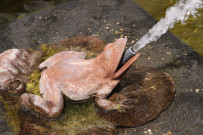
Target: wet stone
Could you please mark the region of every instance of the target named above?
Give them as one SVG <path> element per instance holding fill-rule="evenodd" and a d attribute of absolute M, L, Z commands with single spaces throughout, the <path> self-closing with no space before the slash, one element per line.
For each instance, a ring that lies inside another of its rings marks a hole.
<path fill-rule="evenodd" d="M 98 115 L 111 122 L 117 126 L 128 126 L 132 127 L 145 124 L 153 119 L 170 104 L 173 98 L 174 94 L 174 83 L 170 76 L 166 73 L 158 70 L 136 66 L 136 71 L 133 72 L 135 73 L 131 73 L 132 76 L 136 76 L 136 79 L 134 79 L 134 83 L 122 89 L 120 92 L 115 93 L 109 97 L 110 100 L 118 103 L 121 102 L 125 105 L 124 110 L 116 111 L 104 111 L 100 109 L 97 110 Z M 118 90 L 119 91 L 119 88 L 115 88 Z"/>

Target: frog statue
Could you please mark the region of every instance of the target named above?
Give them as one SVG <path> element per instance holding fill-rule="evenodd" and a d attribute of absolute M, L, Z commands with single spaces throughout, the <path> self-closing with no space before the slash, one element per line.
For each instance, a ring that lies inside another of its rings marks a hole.
<path fill-rule="evenodd" d="M 64 105 L 64 101 L 63 96 L 69 97 L 67 99 L 78 101 L 88 99 L 95 96 L 96 105 L 102 109 L 107 110 L 116 110 L 120 108 L 124 108 L 125 106 L 122 102 L 118 103 L 113 102 L 107 99 L 108 96 L 117 84 L 118 84 L 122 77 L 133 63 L 136 61 L 140 54 L 137 54 L 130 59 L 122 66 L 118 68 L 127 40 L 127 38 L 119 38 L 114 42 L 106 45 L 102 53 L 96 57 L 91 59 L 86 59 L 86 52 L 64 51 L 56 54 L 52 56 L 39 65 L 39 69 L 43 70 L 41 76 L 39 85 L 40 91 L 41 96 L 25 93 L 21 95 L 21 104 L 23 108 L 29 108 L 42 115 L 49 118 L 55 118 L 59 117 L 62 112 Z M 18 53 L 23 54 L 17 51 L 20 50 L 14 50 L 18 52 L 16 53 L 10 52 L 11 59 L 8 59 L 8 63 L 16 58 Z M 5 66 L 4 70 L 8 70 L 8 75 L 13 74 L 12 70 L 8 69 Z M 1 79 L 1 85 L 5 83 L 4 79 Z M 1 74 L 5 74 L 2 68 Z M 22 66 L 22 68 L 24 63 L 20 62 Z"/>

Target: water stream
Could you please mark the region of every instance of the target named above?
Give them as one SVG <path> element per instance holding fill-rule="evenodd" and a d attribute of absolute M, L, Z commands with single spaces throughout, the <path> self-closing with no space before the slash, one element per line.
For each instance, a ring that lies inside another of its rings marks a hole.
<path fill-rule="evenodd" d="M 174 27 L 174 24 L 180 21 L 184 24 L 184 23 L 189 17 L 191 15 L 195 17 L 197 14 L 197 9 L 203 8 L 203 4 L 202 0 L 180 0 L 173 6 L 167 9 L 165 17 L 160 20 L 157 24 L 152 27 L 147 34 L 142 37 L 139 41 L 134 44 L 132 48 L 136 52 L 148 44 L 153 41 L 155 41 L 161 37 L 161 35 L 162 35 L 168 31 L 168 29 L 170 29 Z"/>

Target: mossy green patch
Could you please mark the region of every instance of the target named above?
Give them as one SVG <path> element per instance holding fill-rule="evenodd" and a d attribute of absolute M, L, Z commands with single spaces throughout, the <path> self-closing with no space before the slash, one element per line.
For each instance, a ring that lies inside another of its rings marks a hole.
<path fill-rule="evenodd" d="M 9 102 L 5 101 L 0 95 L 0 101 L 3 102 L 5 111 L 6 111 L 5 117 L 6 117 L 7 122 L 14 134 L 18 134 L 20 131 L 20 118 L 18 114 L 18 113 L 20 106 L 19 104 L 9 104 Z"/>
<path fill-rule="evenodd" d="M 23 13 L 19 15 L 17 19 L 20 19 L 24 17 L 25 16 L 27 15 L 24 13 Z"/>
<path fill-rule="evenodd" d="M 42 44 L 39 48 L 41 52 L 42 50 L 43 55 L 42 59 L 43 61 L 47 59 L 53 55 L 60 52 L 68 50 L 66 48 L 60 47 L 60 48 L 46 44 Z"/>
<path fill-rule="evenodd" d="M 98 116 L 95 111 L 95 107 L 94 100 L 88 100 L 88 101 L 81 103 L 71 103 L 67 101 L 66 102 L 64 113 L 64 114 L 61 119 L 56 122 L 50 123 L 53 126 L 57 129 L 59 129 L 67 131 L 69 134 L 74 135 L 84 131 L 92 127 L 98 126 L 96 127 L 106 128 L 106 127 L 110 128 L 114 128 L 113 124 L 102 119 L 98 117 Z"/>
<path fill-rule="evenodd" d="M 26 91 L 29 93 L 37 95 L 40 95 L 39 88 L 39 82 L 41 75 L 41 71 L 40 73 L 39 69 L 37 69 L 33 72 L 32 72 L 29 78 L 29 81 L 26 85 Z"/>

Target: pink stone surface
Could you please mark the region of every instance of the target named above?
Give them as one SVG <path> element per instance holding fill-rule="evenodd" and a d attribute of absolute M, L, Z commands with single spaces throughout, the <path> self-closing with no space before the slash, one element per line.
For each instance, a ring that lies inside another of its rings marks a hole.
<path fill-rule="evenodd" d="M 121 38 L 112 43 L 106 45 L 103 51 L 100 55 L 95 58 L 89 59 L 85 59 L 87 53 L 83 52 L 66 51 L 58 53 L 54 55 L 39 65 L 39 69 L 46 69 L 42 73 L 40 80 L 40 93 L 42 96 L 24 93 L 21 97 L 21 102 L 24 107 L 32 108 L 36 112 L 46 117 L 53 118 L 59 117 L 63 109 L 64 104 L 63 95 L 67 96 L 69 99 L 78 101 L 90 98 L 95 96 L 96 104 L 101 108 L 107 110 L 113 110 L 117 109 L 119 105 L 107 99 L 107 97 L 118 83 L 123 75 L 140 55 L 138 54 L 133 57 L 128 61 L 118 70 L 117 69 L 119 63 L 123 53 L 127 40 L 127 38 Z M 119 106 L 123 107 L 122 106 L 122 102 Z"/>
<path fill-rule="evenodd" d="M 14 94 L 21 93 L 25 88 L 25 86 L 24 81 L 25 83 L 28 77 L 28 74 L 32 72 L 34 67 L 35 65 L 36 67 L 36 59 L 38 59 L 41 55 L 40 53 L 36 51 L 37 52 L 27 50 L 19 49 L 10 49 L 0 54 L 0 90 L 8 90 L 9 86 L 13 91 L 9 91 Z"/>

